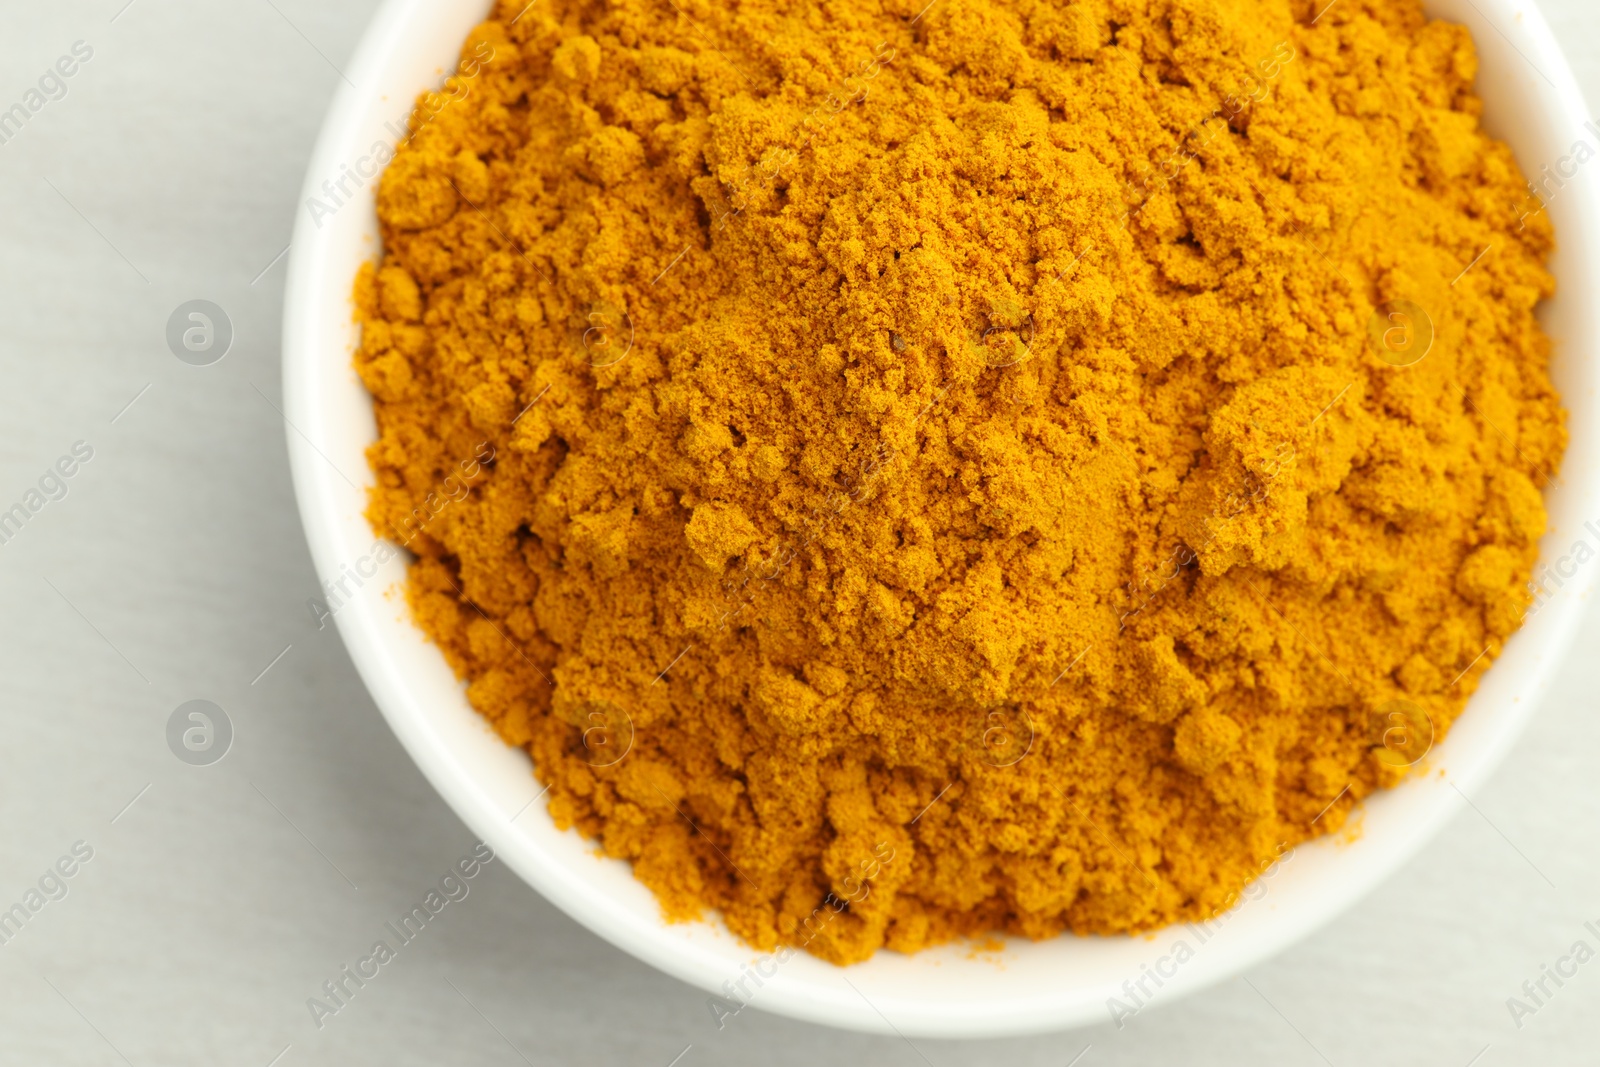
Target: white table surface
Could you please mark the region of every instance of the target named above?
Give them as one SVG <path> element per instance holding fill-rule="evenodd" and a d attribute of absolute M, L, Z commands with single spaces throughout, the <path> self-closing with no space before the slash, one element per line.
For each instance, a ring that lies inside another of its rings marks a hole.
<path fill-rule="evenodd" d="M 0 510 L 14 503 L 78 440 L 95 454 L 0 554 L 0 908 L 10 907 L 78 840 L 94 853 L 0 953 L 0 1065 L 299 1065 L 616 1063 L 658 1067 L 715 1064 L 1068 1064 L 1317 1064 L 1498 1065 L 1600 1063 L 1600 960 L 1589 962 L 1518 1029 L 1505 1002 L 1581 937 L 1600 950 L 1584 921 L 1600 922 L 1600 658 L 1600 618 L 1593 615 L 1555 693 L 1496 777 L 1424 852 L 1359 907 L 1247 977 L 1147 1013 L 1127 1025 L 1007 1041 L 958 1043 L 854 1036 L 749 1011 L 718 1032 L 699 993 L 640 964 L 579 927 L 496 864 L 319 1031 L 305 1001 L 423 893 L 475 840 L 412 766 L 366 694 L 332 628 L 319 632 L 305 602 L 318 591 L 292 497 L 277 401 L 283 261 L 305 163 L 331 94 L 376 0 L 78 0 L 9 4 L 0 41 L 0 108 L 7 107 L 80 39 L 94 54 L 0 154 Z M 213 766 L 186 766 L 167 748 L 166 721 L 179 704 L 202 697 L 223 706 L 237 731 L 229 754 Z M 231 352 L 208 368 L 180 363 L 164 341 L 168 315 L 194 297 L 221 304 L 236 330 Z M 1589 0 L 1544 0 L 1590 100 L 1600 99 L 1600 10 Z"/>

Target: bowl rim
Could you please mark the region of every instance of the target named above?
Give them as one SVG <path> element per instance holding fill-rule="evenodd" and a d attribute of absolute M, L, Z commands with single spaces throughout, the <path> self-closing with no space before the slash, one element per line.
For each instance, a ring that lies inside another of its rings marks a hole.
<path fill-rule="evenodd" d="M 669 924 L 618 903 L 550 851 L 530 843 L 491 796 L 442 737 L 417 695 L 404 686 L 405 658 L 382 628 L 383 607 L 368 597 L 353 600 L 332 619 L 370 694 L 407 752 L 450 807 L 524 879 L 564 912 L 613 945 L 715 997 L 725 995 L 732 961 L 757 955 L 716 933 L 717 923 Z M 965 966 L 972 954 L 950 948 L 900 958 L 958 971 L 967 991 L 955 998 L 931 997 L 903 977 L 921 965 L 871 962 L 838 971 L 843 983 L 807 966 L 789 966 L 751 1006 L 811 1022 L 892 1036 L 999 1037 L 1066 1029 L 1107 1019 L 1108 983 L 1074 987 L 1070 981 L 989 998 L 973 975 L 996 973 L 993 961 L 977 960 L 987 971 Z M 328 336 L 331 311 L 339 304 L 347 321 L 352 278 L 328 273 L 346 227 L 324 228 L 298 209 L 288 264 L 283 325 L 283 404 L 295 496 L 319 579 L 340 574 L 352 536 L 374 539 L 369 528 L 353 533 L 349 494 L 372 481 L 364 460 L 354 473 L 338 466 L 326 452 L 332 395 L 347 386 L 328 383 L 325 360 L 341 360 L 353 380 L 348 344 Z M 1221 981 L 1282 950 L 1338 916 L 1389 876 L 1463 807 L 1444 793 L 1413 777 L 1400 787 L 1367 801 L 1362 818 L 1386 821 L 1381 832 L 1344 845 L 1325 837 L 1299 847 L 1321 868 L 1339 872 L 1335 883 L 1295 896 L 1292 907 L 1259 908 L 1237 924 L 1241 933 L 1175 982 L 1167 1001 Z M 1576 633 L 1598 568 L 1589 568 L 1539 611 L 1539 648 L 1529 650 L 1528 626 L 1514 636 L 1440 751 L 1442 770 L 1462 797 L 1487 777 L 1522 730 Z M 309 162 L 300 203 L 323 194 L 322 180 L 359 152 L 393 72 L 394 57 L 416 43 L 417 27 L 446 7 L 457 22 L 469 27 L 491 8 L 490 0 L 387 0 L 375 15 L 334 98 Z M 1587 108 L 1553 34 L 1535 6 L 1526 0 L 1433 0 L 1429 15 L 1475 25 L 1474 38 L 1483 50 L 1485 25 L 1494 26 L 1549 86 L 1531 88 L 1549 121 L 1577 131 L 1588 118 Z M 1579 174 L 1552 213 L 1564 219 L 1560 231 L 1582 238 L 1559 250 L 1573 275 L 1600 279 L 1600 188 L 1594 174 Z M 1560 492 L 1576 495 L 1579 514 L 1600 516 L 1600 468 L 1593 434 L 1574 430 Z M 1582 358 L 1593 385 L 1595 313 L 1575 313 L 1585 329 L 1562 344 Z M 849 978 L 886 972 L 889 991 L 870 1001 Z M 462 36 L 426 46 L 452 65 Z M 1540 561 L 1572 536 L 1571 529 L 1546 533 Z M 1592 387 L 1584 397 L 1564 397 L 1569 410 L 1595 407 Z M 1497 671 L 1519 655 L 1515 687 Z M 1501 683 L 1487 709 L 1489 678 Z M 1461 726 L 1472 721 L 1471 746 Z M 549 820 L 541 807 L 529 818 Z M 1182 932 L 1170 927 L 1153 938 Z"/>

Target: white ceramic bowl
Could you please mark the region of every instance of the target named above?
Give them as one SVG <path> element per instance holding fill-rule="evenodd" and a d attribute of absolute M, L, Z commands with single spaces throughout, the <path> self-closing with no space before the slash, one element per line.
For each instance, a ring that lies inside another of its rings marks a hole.
<path fill-rule="evenodd" d="M 761 960 L 717 922 L 667 925 L 651 895 L 620 861 L 602 859 L 577 833 L 558 833 L 543 808 L 526 754 L 503 745 L 469 705 L 442 657 L 405 616 L 402 599 L 382 594 L 405 579 L 398 557 L 374 569 L 375 538 L 362 515 L 370 474 L 362 451 L 376 436 L 370 399 L 352 368 L 351 282 L 359 266 L 379 250 L 371 184 L 331 216 L 313 217 L 308 201 L 392 135 L 420 92 L 453 68 L 466 33 L 490 9 L 487 0 L 389 0 L 373 21 L 329 112 L 310 165 L 292 245 L 284 329 L 284 393 L 295 487 L 313 558 L 323 579 L 358 571 L 366 584 L 334 617 L 353 660 L 399 739 L 446 801 L 527 882 L 600 937 L 711 994 L 756 962 L 766 977 L 752 1007 L 855 1030 L 946 1037 L 997 1036 L 1058 1029 L 1108 1019 L 1107 1001 L 1148 966 L 1174 972 L 1151 1003 L 1160 1003 L 1242 971 L 1329 921 L 1386 877 L 1464 806 L 1456 787 L 1471 796 L 1518 735 L 1572 638 L 1598 565 L 1584 567 L 1511 641 L 1445 742 L 1430 756 L 1432 772 L 1368 801 L 1359 840 L 1303 845 L 1202 945 L 1194 931 L 1178 927 L 1150 937 L 1063 937 L 1043 942 L 1008 941 L 1002 951 L 975 956 L 961 943 L 909 957 L 887 952 L 844 970 L 802 954 L 779 966 Z M 1571 411 L 1571 442 L 1559 485 L 1548 494 L 1554 529 L 1543 544 L 1545 561 L 1559 559 L 1581 537 L 1600 544 L 1582 525 L 1600 517 L 1600 411 L 1596 407 L 1597 273 L 1600 269 L 1600 163 L 1579 169 L 1549 202 L 1561 247 L 1552 264 L 1561 292 L 1544 310 L 1544 324 L 1556 342 L 1555 378 Z M 1511 144 L 1530 176 L 1568 157 L 1576 140 L 1600 146 L 1600 134 L 1585 130 L 1586 108 L 1556 41 L 1534 5 L 1513 0 L 1433 0 L 1429 13 L 1468 25 L 1479 47 L 1486 126 Z M 1169 958 L 1180 938 L 1196 951 L 1179 966 Z"/>

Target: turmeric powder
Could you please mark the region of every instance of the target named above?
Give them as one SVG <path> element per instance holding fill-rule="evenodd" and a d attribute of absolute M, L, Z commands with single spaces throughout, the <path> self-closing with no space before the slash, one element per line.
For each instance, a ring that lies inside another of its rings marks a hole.
<path fill-rule="evenodd" d="M 384 255 L 357 280 L 358 368 L 376 403 L 371 522 L 413 551 L 409 604 L 501 736 L 530 753 L 552 816 L 630 863 L 674 921 L 716 911 L 753 947 L 798 946 L 839 964 L 967 936 L 1129 932 L 1216 914 L 1287 847 L 1340 827 L 1363 797 L 1400 779 L 1446 731 L 1524 613 L 1549 480 L 1567 440 L 1534 307 L 1552 292 L 1552 234 L 1508 149 L 1480 129 L 1473 43 L 1463 27 L 1426 19 L 1416 1 L 1199 0 L 752 0 L 730 7 L 703 0 L 503 1 L 464 45 L 474 64 L 398 150 L 377 191 Z M 467 460 L 475 476 L 445 507 L 423 506 Z"/>

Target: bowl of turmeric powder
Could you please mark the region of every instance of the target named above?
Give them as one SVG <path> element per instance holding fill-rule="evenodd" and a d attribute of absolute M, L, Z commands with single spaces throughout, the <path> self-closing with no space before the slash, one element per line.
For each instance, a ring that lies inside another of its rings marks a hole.
<path fill-rule="evenodd" d="M 391 0 L 375 18 L 314 150 L 290 257 L 284 391 L 295 487 L 322 588 L 311 611 L 336 625 L 380 710 L 441 796 L 530 885 L 603 938 L 705 991 L 706 1028 L 726 1029 L 747 1006 L 860 1031 L 951 1037 L 1011 1035 L 1129 1017 L 1247 968 L 1335 917 L 1416 852 L 1482 782 L 1521 730 L 1574 633 L 1600 548 L 1595 285 L 1600 247 L 1595 130 L 1551 32 L 1532 5 L 1506 0 L 1197 0 L 1193 3 L 874 0 L 856 5 Z"/>

